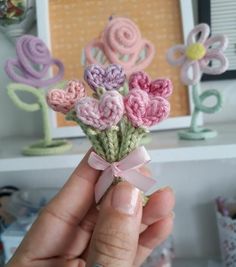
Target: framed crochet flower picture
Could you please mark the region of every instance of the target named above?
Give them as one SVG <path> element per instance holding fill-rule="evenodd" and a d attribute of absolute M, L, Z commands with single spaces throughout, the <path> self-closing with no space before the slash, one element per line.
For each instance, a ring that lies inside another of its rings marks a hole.
<path fill-rule="evenodd" d="M 146 90 L 152 91 L 154 87 L 159 89 L 163 92 L 168 92 L 171 80 L 173 87 L 173 92 L 169 99 L 171 106 L 170 118 L 151 128 L 152 130 L 161 130 L 187 127 L 190 123 L 192 111 L 191 92 L 187 86 L 182 84 L 179 75 L 179 70 L 171 67 L 166 60 L 166 55 L 168 48 L 177 43 L 183 43 L 186 39 L 188 33 L 193 27 L 192 0 L 186 0 L 156 0 L 142 1 L 134 0 L 130 1 L 120 0 L 115 1 L 105 0 L 36 0 L 37 12 L 38 35 L 48 46 L 53 56 L 61 60 L 65 68 L 64 81 L 77 79 L 84 80 L 84 68 L 91 64 L 99 64 L 105 69 L 108 64 L 118 64 L 125 70 L 127 87 L 131 73 L 139 71 L 146 71 L 150 76 L 142 76 L 141 83 L 145 82 Z M 57 113 L 50 110 L 49 114 L 51 119 L 53 137 L 75 137 L 83 135 L 79 126 L 72 121 L 68 121 L 62 113 Z M 88 86 L 84 83 L 87 96 L 93 94 L 93 85 Z M 99 79 L 106 79 L 101 70 Z M 198 121 L 201 125 L 201 116 Z M 72 89 L 67 88 L 69 93 Z"/>
<path fill-rule="evenodd" d="M 236 78 L 236 31 L 235 22 L 236 6 L 236 2 L 231 0 L 218 1 L 216 0 L 198 0 L 199 18 L 199 23 L 206 23 L 210 26 L 212 30 L 211 34 L 216 35 L 223 34 L 227 36 L 229 40 L 229 44 L 225 52 L 226 57 L 229 59 L 229 67 L 227 71 L 220 75 L 215 76 L 207 74 L 204 74 L 202 78 L 203 81 L 211 80 L 234 79 Z"/>

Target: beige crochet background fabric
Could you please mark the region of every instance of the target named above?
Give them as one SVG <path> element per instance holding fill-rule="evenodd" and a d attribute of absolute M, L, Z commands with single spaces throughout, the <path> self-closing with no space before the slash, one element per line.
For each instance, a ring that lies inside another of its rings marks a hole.
<path fill-rule="evenodd" d="M 134 21 L 140 28 L 143 37 L 153 42 L 156 48 L 156 54 L 152 63 L 146 70 L 153 78 L 158 77 L 169 77 L 172 81 L 174 85 L 174 92 L 170 99 L 172 110 L 171 117 L 182 116 L 189 114 L 189 105 L 187 88 L 181 84 L 179 77 L 179 69 L 171 66 L 166 61 L 165 56 L 167 49 L 177 43 L 182 43 L 183 41 L 179 0 L 120 0 L 49 0 L 49 13 L 52 50 L 53 56 L 62 60 L 65 66 L 65 79 L 71 79 L 75 78 L 79 79 L 83 79 L 82 52 L 85 45 L 93 39 L 99 36 L 111 15 L 128 17 Z M 73 125 L 73 123 L 65 121 L 63 115 L 59 114 L 57 116 L 58 127 L 63 127 L 67 125 Z"/>

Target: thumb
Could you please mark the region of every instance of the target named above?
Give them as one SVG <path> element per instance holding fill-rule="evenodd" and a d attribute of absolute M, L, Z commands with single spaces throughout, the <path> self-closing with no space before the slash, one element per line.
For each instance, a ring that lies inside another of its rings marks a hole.
<path fill-rule="evenodd" d="M 131 267 L 133 264 L 137 249 L 142 213 L 142 202 L 139 190 L 127 182 L 121 182 L 112 188 L 107 195 L 101 205 L 98 220 L 94 230 L 89 251 L 87 266 L 92 267 Z"/>

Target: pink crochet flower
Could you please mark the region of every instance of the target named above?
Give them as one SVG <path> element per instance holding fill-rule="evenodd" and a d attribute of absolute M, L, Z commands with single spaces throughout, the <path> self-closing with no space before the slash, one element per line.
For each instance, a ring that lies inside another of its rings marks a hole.
<path fill-rule="evenodd" d="M 152 126 L 160 122 L 168 117 L 170 110 L 170 105 L 168 101 L 164 98 L 159 96 L 148 95 L 148 93 L 140 89 L 132 89 L 124 100 L 127 118 L 128 117 L 134 127 L 146 126 L 147 127 Z"/>
<path fill-rule="evenodd" d="M 77 101 L 82 98 L 86 95 L 85 90 L 83 83 L 78 80 L 70 80 L 64 90 L 60 89 L 53 89 L 49 91 L 46 98 L 47 98 L 47 102 L 48 104 L 54 111 L 63 113 L 64 114 L 68 113 L 69 111 L 73 109 Z"/>
<path fill-rule="evenodd" d="M 82 99 L 78 102 L 76 107 L 77 117 L 85 124 L 93 127 L 100 130 L 104 130 L 116 125 L 121 119 L 124 113 L 124 105 L 122 96 L 116 91 L 112 90 L 104 93 L 101 99 L 99 100 L 90 97 L 86 97 Z"/>
<path fill-rule="evenodd" d="M 172 82 L 168 79 L 164 78 L 159 78 L 155 80 L 152 81 L 148 74 L 142 71 L 140 71 L 132 74 L 129 79 L 129 88 L 130 90 L 136 88 L 137 90 L 137 88 L 141 89 L 154 96 L 160 96 L 166 98 L 170 96 L 172 94 L 173 88 Z"/>
<path fill-rule="evenodd" d="M 223 35 L 217 35 L 209 37 L 210 29 L 208 25 L 203 23 L 196 26 L 189 34 L 187 40 L 187 45 L 179 44 L 174 46 L 168 50 L 167 55 L 167 59 L 170 64 L 175 65 L 182 65 L 181 72 L 181 79 L 184 84 L 189 85 L 193 85 L 199 82 L 203 73 L 214 75 L 220 74 L 226 71 L 228 67 L 228 61 L 222 52 L 227 48 L 228 42 L 228 38 Z M 179 52 L 180 56 L 176 57 Z M 219 63 L 215 65 L 215 61 Z M 209 64 L 211 62 L 214 64 Z M 193 73 L 190 75 L 191 71 Z"/>

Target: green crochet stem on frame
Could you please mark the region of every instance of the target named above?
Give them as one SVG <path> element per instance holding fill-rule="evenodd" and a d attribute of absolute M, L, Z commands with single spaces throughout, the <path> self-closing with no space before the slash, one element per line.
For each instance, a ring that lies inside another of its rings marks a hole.
<path fill-rule="evenodd" d="M 32 156 L 41 155 L 48 155 L 59 154 L 63 153 L 71 148 L 71 144 L 64 140 L 53 140 L 51 134 L 49 117 L 48 112 L 48 106 L 46 101 L 44 89 L 38 89 L 24 84 L 16 83 L 12 83 L 8 85 L 7 90 L 9 96 L 12 100 L 15 105 L 19 108 L 29 112 L 33 112 L 41 110 L 43 122 L 43 126 L 44 138 L 38 142 L 30 146 L 23 149 L 22 154 Z M 17 92 L 24 92 L 32 94 L 37 100 L 37 102 L 30 104 L 22 101 L 17 94 Z"/>
<path fill-rule="evenodd" d="M 189 130 L 180 132 L 178 133 L 180 138 L 182 139 L 193 140 L 198 140 L 212 138 L 216 136 L 217 136 L 217 131 L 205 128 L 199 127 L 197 124 L 198 119 L 200 112 L 208 113 L 209 114 L 217 112 L 222 108 L 223 100 L 222 96 L 218 91 L 214 89 L 210 89 L 204 92 L 199 95 L 200 87 L 200 83 L 197 84 L 192 86 L 192 97 L 194 105 L 194 109 L 192 114 L 191 123 Z M 202 103 L 209 97 L 215 97 L 216 99 L 216 103 L 212 106 L 208 107 Z"/>

